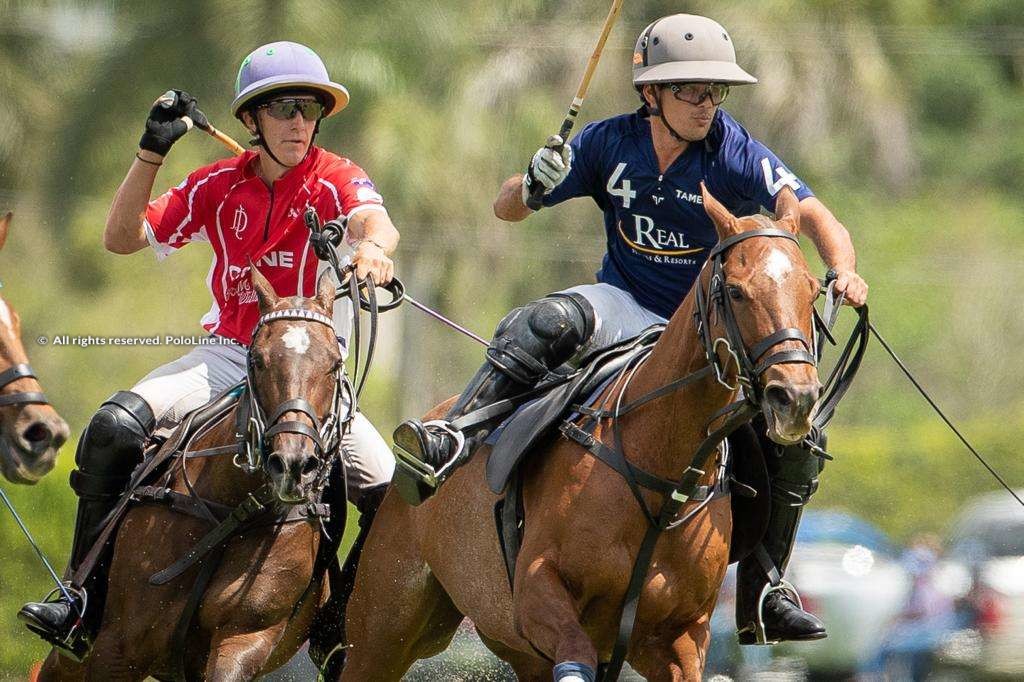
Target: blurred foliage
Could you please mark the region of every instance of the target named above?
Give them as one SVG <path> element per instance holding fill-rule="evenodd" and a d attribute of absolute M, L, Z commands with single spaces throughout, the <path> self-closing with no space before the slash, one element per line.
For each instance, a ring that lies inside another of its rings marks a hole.
<path fill-rule="evenodd" d="M 214 124 L 244 142 L 244 131 L 228 114 L 235 69 L 244 55 L 261 42 L 291 38 L 314 47 L 353 95 L 349 109 L 324 124 L 319 143 L 362 164 L 380 188 L 404 239 L 394 260 L 412 295 L 486 336 L 507 309 L 551 291 L 591 280 L 604 248 L 599 212 L 587 201 L 576 201 L 513 226 L 494 219 L 489 206 L 503 178 L 518 170 L 562 118 L 606 11 L 605 3 L 577 0 L 323 2 L 192 0 L 170 3 L 55 0 L 29 3 L 0 0 L 0 206 L 17 212 L 8 245 L 0 258 L 5 299 L 21 312 L 28 351 L 53 401 L 78 433 L 100 401 L 186 349 L 38 346 L 36 336 L 199 334 L 198 319 L 209 303 L 204 285 L 209 254 L 197 245 L 159 264 L 147 253 L 119 258 L 103 251 L 100 236 L 109 201 L 132 157 L 150 102 L 171 86 L 192 91 Z M 1024 32 L 1018 0 L 947 3 L 930 0 L 698 2 L 687 9 L 715 17 L 731 30 L 741 62 L 762 80 L 759 86 L 735 89 L 726 107 L 802 175 L 854 234 L 862 272 L 872 286 L 872 319 L 950 414 L 1013 484 L 1024 482 L 1024 466 L 1014 447 L 1024 433 L 1021 398 L 1024 367 L 1016 358 L 1024 333 L 1015 289 L 1024 274 L 1021 179 L 1024 175 Z M 942 529 L 965 499 L 994 485 L 875 345 L 833 428 L 831 443 L 838 459 L 827 467 L 815 505 L 838 505 L 867 518 L 901 539 L 920 529 Z M 480 348 L 407 306 L 382 320 L 382 346 L 363 407 L 386 436 L 397 422 L 460 390 L 480 361 Z M 0 575 L 0 669 L 16 676 L 45 648 L 13 622 L 16 605 L 47 590 L 46 578 L 9 519 L 0 522 L 6 569 Z M 637 101 L 628 79 L 634 36 L 655 17 L 680 10 L 675 1 L 640 0 L 627 3 L 596 75 L 582 117 L 593 120 L 633 109 Z M 69 443 L 57 471 L 35 487 L 12 493 L 56 565 L 68 551 L 75 499 L 65 483 L 74 456 Z M 176 145 L 157 179 L 158 192 L 225 151 L 195 132 Z"/>

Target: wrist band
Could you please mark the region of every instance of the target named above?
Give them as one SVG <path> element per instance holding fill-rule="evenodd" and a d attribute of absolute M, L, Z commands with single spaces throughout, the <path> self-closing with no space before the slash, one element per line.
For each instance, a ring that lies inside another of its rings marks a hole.
<path fill-rule="evenodd" d="M 163 162 L 156 162 L 145 159 L 140 156 L 138 152 L 134 156 L 140 161 L 147 164 L 157 166 L 161 166 Z"/>

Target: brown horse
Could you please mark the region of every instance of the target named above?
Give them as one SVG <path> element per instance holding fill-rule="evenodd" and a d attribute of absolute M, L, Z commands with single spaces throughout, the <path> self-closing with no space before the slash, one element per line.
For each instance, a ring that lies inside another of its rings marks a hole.
<path fill-rule="evenodd" d="M 34 484 L 53 468 L 58 451 L 70 434 L 68 425 L 47 402 L 28 362 L 27 356 L 20 340 L 20 316 L 0 297 L 0 473 L 11 483 Z M 0 249 L 2 249 L 9 230 L 12 214 L 7 212 L 0 220 Z"/>
<path fill-rule="evenodd" d="M 320 516 L 286 517 L 282 515 L 312 507 L 324 484 L 326 468 L 337 452 L 339 409 L 344 399 L 343 364 L 331 317 L 336 289 L 327 277 L 321 280 L 316 298 L 278 298 L 269 282 L 252 267 L 252 281 L 258 296 L 261 316 L 249 352 L 249 377 L 242 397 L 183 447 L 197 456 L 175 455 L 174 464 L 155 489 L 170 488 L 183 503 L 191 491 L 217 509 L 239 511 L 248 499 L 264 499 L 271 518 L 253 516 L 178 576 L 161 584 L 151 584 L 151 575 L 174 564 L 209 533 L 216 522 L 177 512 L 149 497 L 150 503 L 130 506 L 117 532 L 102 623 L 90 654 L 79 664 L 53 652 L 45 662 L 39 679 L 141 680 L 149 676 L 165 679 L 250 680 L 287 662 L 307 638 L 312 619 L 324 596 L 326 581 L 313 570 L 321 540 Z M 239 410 L 261 423 L 252 438 L 242 437 L 250 448 L 228 451 L 253 420 L 237 419 Z M 197 577 L 212 569 L 193 613 L 186 611 Z M 176 642 L 175 630 L 183 624 L 182 637 Z M 176 444 L 173 435 L 160 452 Z M 140 497 L 147 488 L 135 487 Z"/>
<path fill-rule="evenodd" d="M 406 505 L 392 490 L 382 504 L 368 537 L 345 621 L 350 648 L 342 680 L 398 680 L 415 660 L 443 651 L 464 616 L 471 618 L 487 647 L 510 663 L 521 680 L 551 680 L 553 664 L 575 661 L 594 669 L 611 654 L 629 578 L 648 523 L 625 480 L 572 441 L 561 439 L 528 456 L 522 484 L 525 526 L 511 591 L 492 513 L 496 500 L 485 482 L 486 452 L 476 454 L 435 496 L 417 508 Z M 729 499 L 717 496 L 686 523 L 662 532 L 644 581 L 627 659 L 648 680 L 699 680 L 709 642 L 709 622 L 729 560 L 731 521 Z M 798 201 L 787 189 L 779 196 L 775 223 L 762 216 L 735 218 L 704 189 L 704 206 L 717 228 L 725 277 L 717 291 L 727 298 L 746 348 L 770 337 L 784 339 L 767 345 L 781 354 L 804 354 L 804 348 L 778 330 L 812 334 L 812 304 L 820 289 L 797 245 Z M 724 344 L 715 342 L 709 349 L 727 369 L 721 383 L 710 372 L 697 382 L 652 401 L 619 419 L 623 444 L 628 461 L 658 476 L 677 480 L 706 435 L 715 414 L 736 398 L 736 363 L 727 361 Z M 696 290 L 711 291 L 712 268 L 706 267 L 643 365 L 636 371 L 622 398 L 624 404 L 708 366 L 710 356 L 695 329 Z M 770 437 L 780 443 L 796 443 L 808 433 L 820 386 L 815 365 L 802 361 L 798 364 L 771 364 L 757 379 Z M 710 314 L 710 339 L 727 339 L 720 307 Z M 645 503 L 657 512 L 663 498 L 645 491 Z M 718 468 L 710 465 L 700 482 L 712 485 Z M 427 419 L 444 415 L 451 401 L 429 412 Z M 608 444 L 606 421 L 594 433 Z M 682 508 L 683 516 L 698 507 L 692 500 Z"/>

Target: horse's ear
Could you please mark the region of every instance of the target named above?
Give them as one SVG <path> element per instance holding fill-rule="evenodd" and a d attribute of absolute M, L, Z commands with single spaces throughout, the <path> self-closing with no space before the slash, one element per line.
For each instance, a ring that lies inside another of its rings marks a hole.
<path fill-rule="evenodd" d="M 12 212 L 8 212 L 1 217 L 0 218 L 0 249 L 2 249 L 6 241 L 10 222 L 13 216 Z"/>
<path fill-rule="evenodd" d="M 251 281 L 257 294 L 259 306 L 261 314 L 265 313 L 270 311 L 278 301 L 278 297 L 272 285 L 258 270 L 250 259 L 249 268 Z"/>
<path fill-rule="evenodd" d="M 788 185 L 783 187 L 776 197 L 776 203 L 775 212 L 776 218 L 775 222 L 779 224 L 783 229 L 787 229 L 795 234 L 799 232 L 800 216 L 799 200 L 792 189 Z"/>
<path fill-rule="evenodd" d="M 336 292 L 336 288 L 333 281 L 327 272 L 324 272 L 319 281 L 316 299 L 320 306 L 326 310 L 328 314 L 332 315 Z"/>
<path fill-rule="evenodd" d="M 705 211 L 712 220 L 715 226 L 720 239 L 723 239 L 739 232 L 738 220 L 731 214 L 727 208 L 711 195 L 703 181 L 700 184 L 702 196 L 702 201 Z"/>

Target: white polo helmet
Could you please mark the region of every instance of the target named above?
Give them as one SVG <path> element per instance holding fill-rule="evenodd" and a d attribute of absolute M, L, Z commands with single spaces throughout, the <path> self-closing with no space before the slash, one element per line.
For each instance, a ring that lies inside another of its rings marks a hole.
<path fill-rule="evenodd" d="M 705 17 L 686 14 L 675 14 L 655 20 L 640 34 L 633 54 L 633 85 L 639 89 L 644 84 L 679 82 L 710 82 L 734 85 L 757 83 L 757 79 L 737 65 L 734 46 L 726 30 L 718 23 Z"/>

